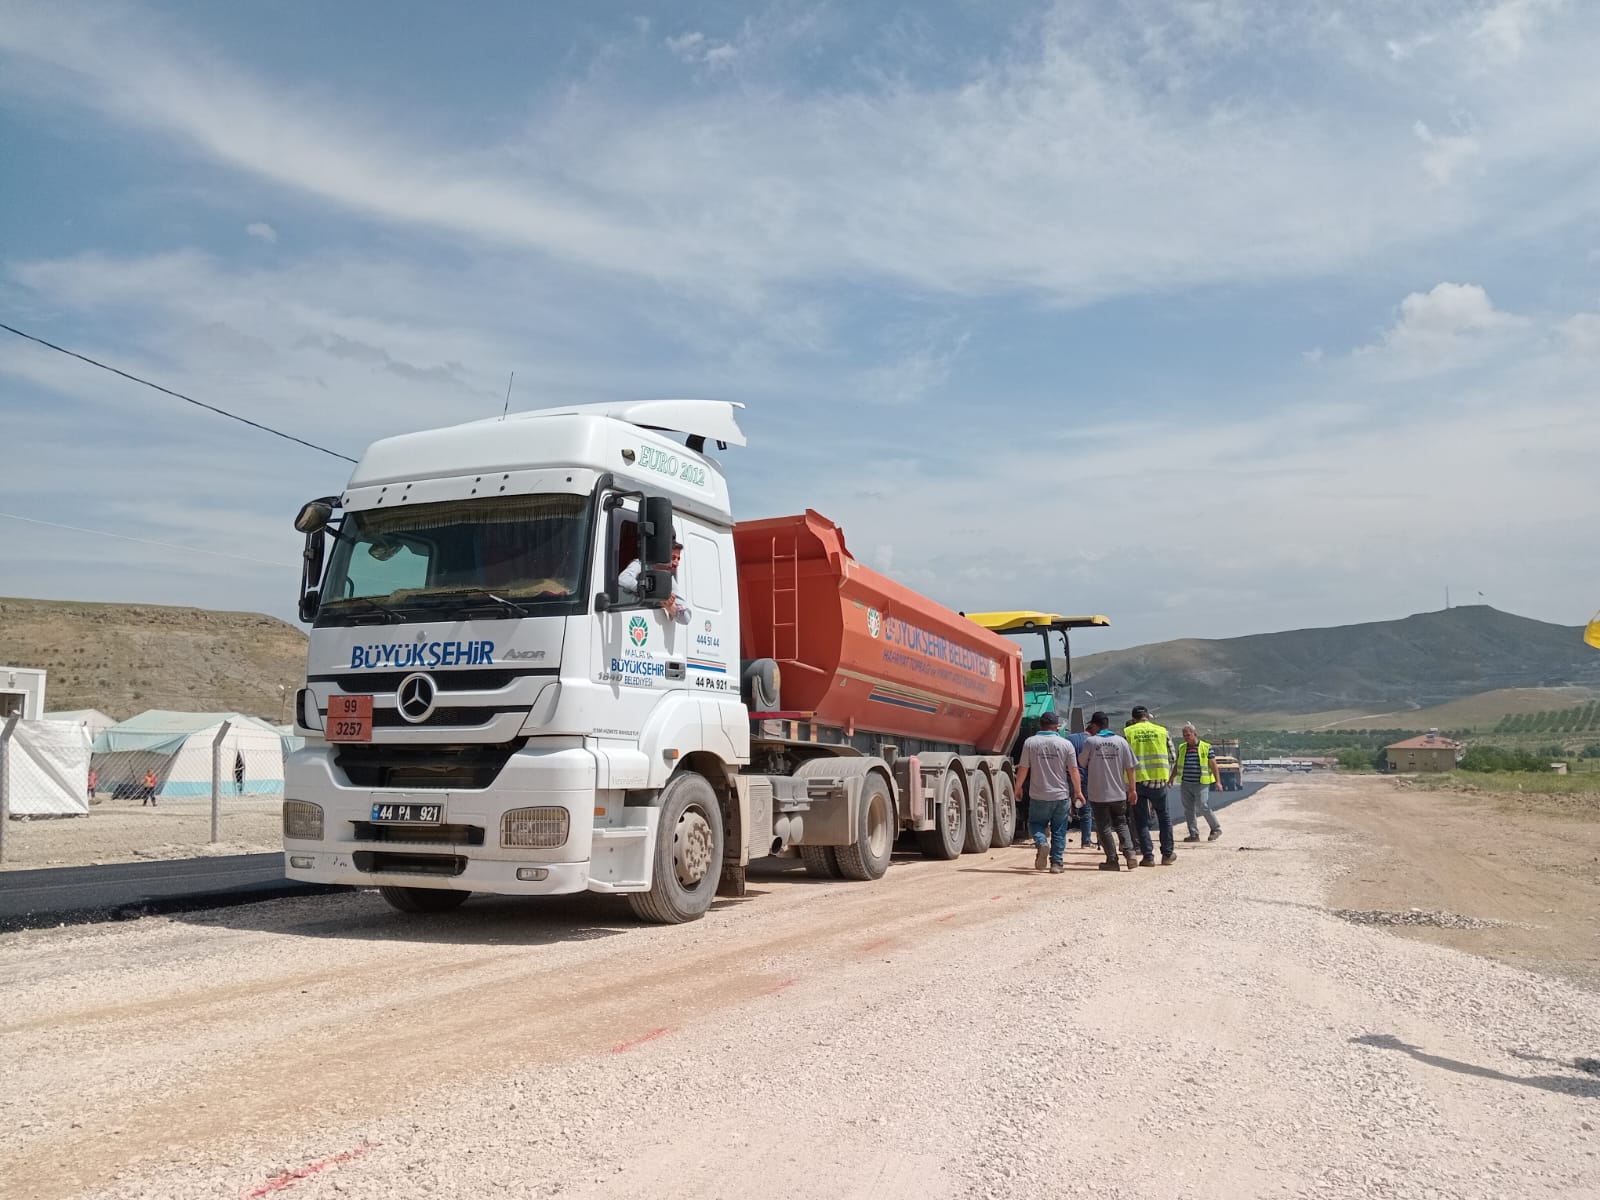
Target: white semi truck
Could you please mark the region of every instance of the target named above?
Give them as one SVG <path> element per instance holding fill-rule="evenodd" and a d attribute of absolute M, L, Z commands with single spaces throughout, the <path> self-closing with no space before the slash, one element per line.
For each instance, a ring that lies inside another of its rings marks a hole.
<path fill-rule="evenodd" d="M 401 911 L 446 911 L 474 892 L 534 895 L 595 891 L 627 894 L 641 918 L 672 923 L 703 915 L 717 892 L 740 894 L 750 858 L 790 852 L 816 874 L 877 879 L 902 831 L 937 858 L 1010 842 L 1014 816 L 1008 751 L 1023 705 L 1017 646 L 856 564 L 836 527 L 816 514 L 735 525 L 723 472 L 704 445 L 744 445 L 733 403 L 665 400 L 553 409 L 384 439 L 367 449 L 342 492 L 304 505 L 295 524 L 306 537 L 300 616 L 311 625 L 306 685 L 296 693 L 295 724 L 307 743 L 286 761 L 283 821 L 286 873 L 299 880 L 374 886 Z"/>

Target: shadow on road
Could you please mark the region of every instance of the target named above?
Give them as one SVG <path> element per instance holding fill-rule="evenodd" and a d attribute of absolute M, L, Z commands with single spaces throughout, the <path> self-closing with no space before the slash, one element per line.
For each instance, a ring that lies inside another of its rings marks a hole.
<path fill-rule="evenodd" d="M 1422 1063 L 1466 1076 L 1507 1082 L 1559 1094 L 1594 1099 L 1600 1098 L 1600 1080 L 1579 1077 L 1550 1075 L 1518 1076 L 1424 1051 L 1408 1044 L 1389 1034 L 1367 1034 L 1350 1039 L 1352 1044 L 1399 1051 Z"/>

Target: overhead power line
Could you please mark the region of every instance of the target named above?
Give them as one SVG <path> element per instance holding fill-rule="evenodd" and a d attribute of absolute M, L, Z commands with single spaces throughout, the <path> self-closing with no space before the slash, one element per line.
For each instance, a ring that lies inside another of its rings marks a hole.
<path fill-rule="evenodd" d="M 352 463 L 358 461 L 346 455 L 183 394 L 37 336 L 0 322 L 0 328 L 19 337 L 109 372 L 200 408 L 286 440 Z"/>
<path fill-rule="evenodd" d="M 127 535 L 105 530 L 82 527 L 43 520 L 5 512 L 0 512 L 2 518 L 58 529 L 107 537 L 181 552 L 185 554 L 197 554 L 282 568 L 292 568 L 294 564 L 262 559 L 170 543 Z"/>

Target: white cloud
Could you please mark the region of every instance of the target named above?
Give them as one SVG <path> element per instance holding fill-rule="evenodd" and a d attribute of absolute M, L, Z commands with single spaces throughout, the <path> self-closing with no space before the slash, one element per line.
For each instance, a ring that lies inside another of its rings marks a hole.
<path fill-rule="evenodd" d="M 1537 32 L 1544 18 L 1563 7 L 1565 0 L 1502 0 L 1484 12 L 1473 31 L 1474 39 L 1487 50 L 1500 56 L 1515 58 L 1523 53 L 1531 36 Z"/>
<path fill-rule="evenodd" d="M 1478 140 L 1470 135 L 1435 135 L 1425 123 L 1419 120 L 1413 126 L 1414 135 L 1427 147 L 1422 160 L 1425 171 L 1434 182 L 1442 186 L 1449 184 L 1460 169 L 1480 153 Z"/>
<path fill-rule="evenodd" d="M 269 244 L 276 243 L 278 236 L 277 232 L 271 225 L 264 222 L 253 222 L 245 227 L 246 235 Z"/>
<path fill-rule="evenodd" d="M 1411 292 L 1401 303 L 1396 321 L 1377 342 L 1358 351 L 1356 356 L 1378 366 L 1385 371 L 1402 376 L 1418 376 L 1456 369 L 1477 361 L 1485 354 L 1503 344 L 1503 339 L 1529 327 L 1526 318 L 1496 310 L 1483 286 L 1443 282 L 1426 292 Z"/>
<path fill-rule="evenodd" d="M 732 43 L 711 41 L 701 32 L 696 31 L 665 39 L 668 50 L 681 60 L 687 63 L 714 67 L 725 66 L 733 62 L 740 55 L 738 50 Z"/>
<path fill-rule="evenodd" d="M 1224 281 L 1235 284 L 1326 272 L 1483 222 L 1489 202 L 1516 204 L 1517 189 L 1483 190 L 1482 180 L 1512 181 L 1538 194 L 1547 221 L 1596 209 L 1583 189 L 1540 187 L 1540 169 L 1563 154 L 1594 153 L 1587 117 L 1600 101 L 1593 23 L 1563 30 L 1564 41 L 1528 24 L 1519 63 L 1500 74 L 1460 77 L 1464 35 L 1446 32 L 1421 79 L 1395 78 L 1371 95 L 1354 122 L 1328 105 L 1321 88 L 1372 87 L 1363 64 L 1325 55 L 1329 77 L 1304 91 L 1254 92 L 1238 83 L 1238 58 L 1343 46 L 1324 19 L 1251 4 L 1194 9 L 1153 4 L 1113 21 L 1063 5 L 996 55 L 961 62 L 936 84 L 869 72 L 824 89 L 785 89 L 749 72 L 727 86 L 631 100 L 574 86 L 514 144 L 436 145 L 394 122 L 375 99 L 289 91 L 166 28 L 101 13 L 67 26 L 49 6 L 15 6 L 0 29 L 0 46 L 34 67 L 12 84 L 98 107 L 119 121 L 152 130 L 203 157 L 378 219 L 547 256 L 586 267 L 769 304 L 768 288 L 852 279 L 968 296 L 1034 290 L 1075 302 Z M 708 66 L 805 45 L 815 30 L 797 20 L 776 31 L 752 22 L 724 42 L 695 29 L 667 40 L 673 52 Z M 1471 133 L 1427 134 L 1420 173 L 1409 115 L 1442 94 L 1475 115 Z M 1181 15 L 1157 47 L 1145 36 L 1169 9 Z"/>
<path fill-rule="evenodd" d="M 1600 313 L 1589 312 L 1576 314 L 1558 325 L 1557 330 L 1571 350 L 1578 355 L 1591 358 L 1600 357 Z"/>

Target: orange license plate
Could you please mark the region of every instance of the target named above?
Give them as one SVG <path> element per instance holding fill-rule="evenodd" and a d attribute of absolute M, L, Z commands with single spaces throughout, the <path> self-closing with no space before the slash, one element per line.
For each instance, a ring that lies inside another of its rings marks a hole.
<path fill-rule="evenodd" d="M 373 697 L 369 695 L 335 695 L 330 696 L 327 714 L 326 739 L 331 742 L 370 742 L 372 737 L 373 711 Z"/>

